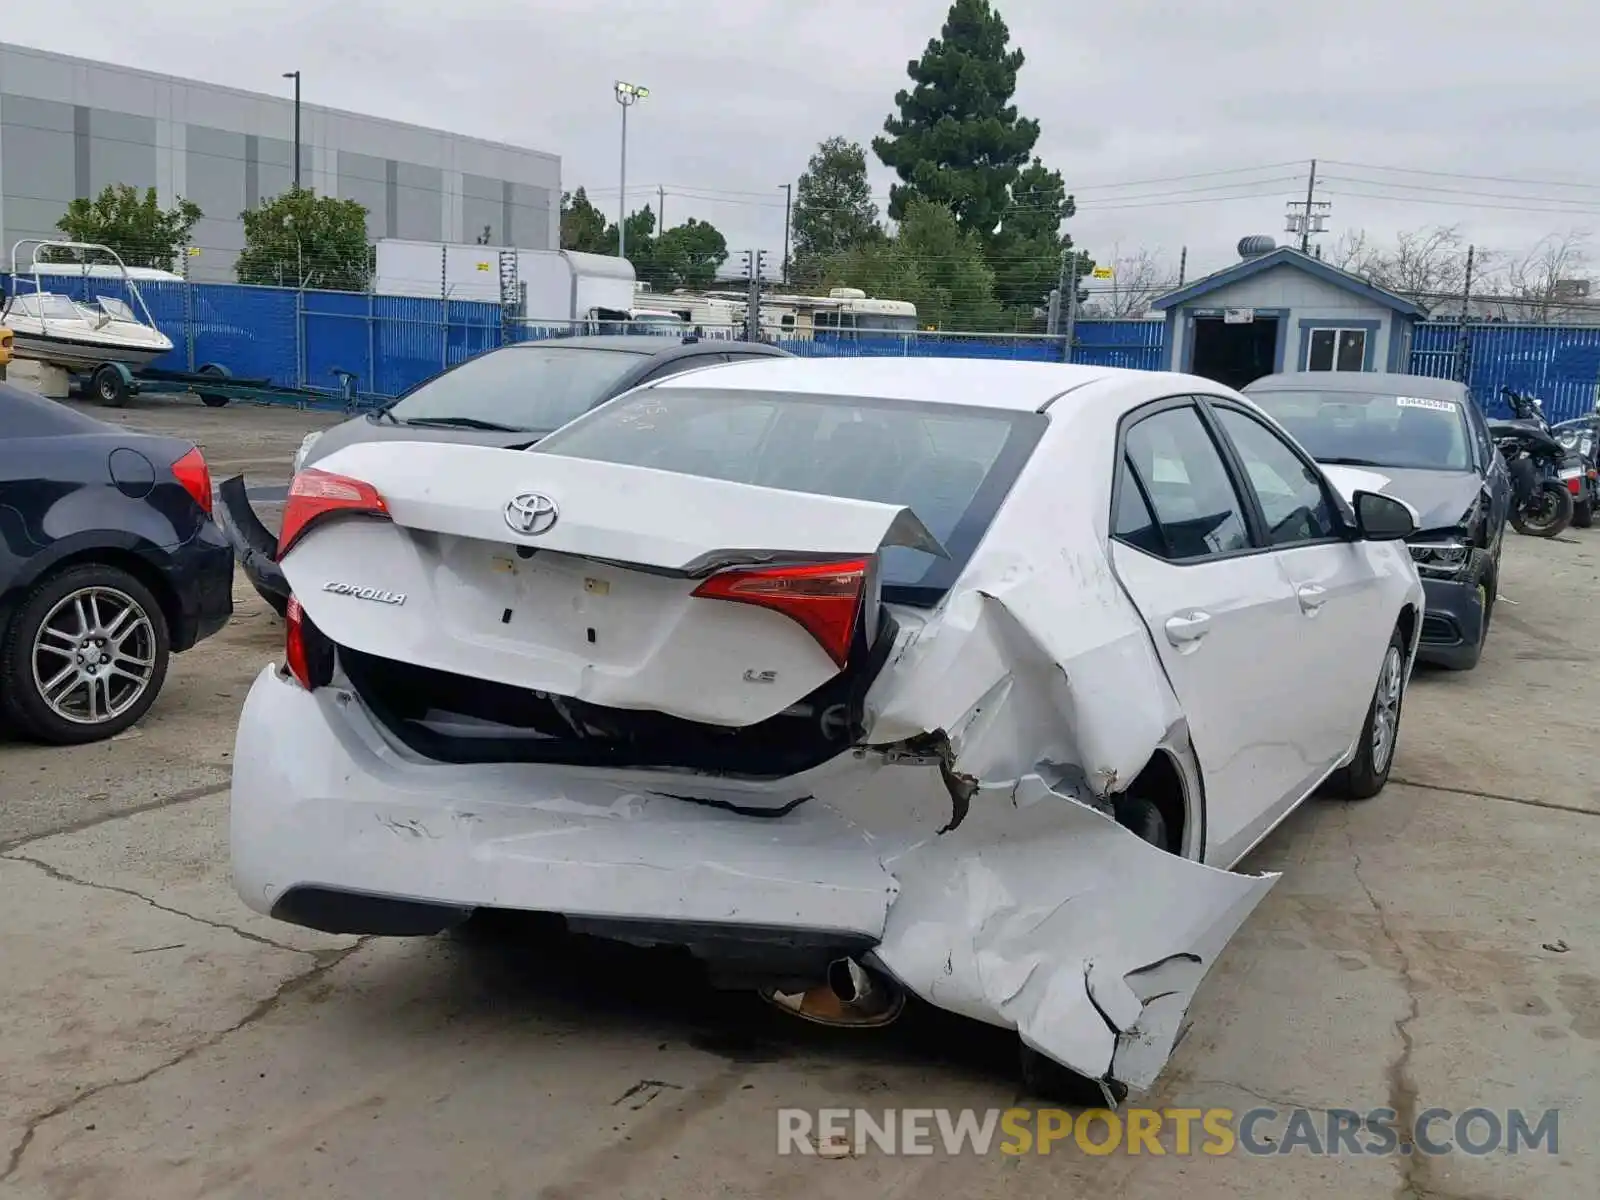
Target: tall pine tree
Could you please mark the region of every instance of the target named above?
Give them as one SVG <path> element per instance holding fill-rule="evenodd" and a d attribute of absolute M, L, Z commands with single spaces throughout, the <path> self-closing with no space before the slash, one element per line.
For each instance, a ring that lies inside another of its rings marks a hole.
<path fill-rule="evenodd" d="M 1039 122 L 1020 117 L 1011 101 L 1024 56 L 1020 49 L 1009 49 L 1009 29 L 988 0 L 954 0 L 938 39 L 930 40 L 920 59 L 907 64 L 913 88 L 896 93 L 897 114 L 885 119 L 885 135 L 873 139 L 873 148 L 884 165 L 894 170 L 901 182 L 891 187 L 889 217 L 901 220 L 911 199 L 926 199 L 950 208 L 962 230 L 989 239 L 1000 225 L 1010 203 L 1010 189 L 1029 159 L 1039 135 Z"/>

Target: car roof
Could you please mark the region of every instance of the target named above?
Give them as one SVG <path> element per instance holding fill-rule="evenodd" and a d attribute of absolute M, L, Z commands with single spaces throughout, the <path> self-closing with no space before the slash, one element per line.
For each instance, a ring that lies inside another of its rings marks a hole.
<path fill-rule="evenodd" d="M 808 395 L 912 400 L 1036 412 L 1064 393 L 1100 380 L 1127 375 L 1149 377 L 1154 373 L 1055 363 L 925 357 L 861 357 L 809 358 L 790 356 L 781 361 L 735 363 L 712 371 L 669 377 L 655 387 L 777 392 Z"/>
<path fill-rule="evenodd" d="M 737 353 L 778 358 L 791 356 L 780 348 L 761 343 L 698 338 L 692 335 L 678 337 L 656 334 L 585 335 L 544 338 L 516 343 L 506 349 L 520 349 L 553 346 L 627 353 L 659 360 L 719 353 Z"/>
<path fill-rule="evenodd" d="M 1401 394 L 1420 398 L 1459 400 L 1467 391 L 1466 386 L 1458 381 L 1433 377 L 1394 373 L 1346 371 L 1342 372 L 1319 371 L 1278 373 L 1259 378 L 1242 389 L 1247 396 L 1273 391 L 1310 391 L 1344 393 L 1361 395 Z"/>

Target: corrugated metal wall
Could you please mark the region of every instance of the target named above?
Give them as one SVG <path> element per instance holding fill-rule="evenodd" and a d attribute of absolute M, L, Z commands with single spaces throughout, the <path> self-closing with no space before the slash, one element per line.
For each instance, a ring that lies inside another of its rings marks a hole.
<path fill-rule="evenodd" d="M 393 397 L 449 366 L 503 343 L 502 313 L 496 304 L 231 285 L 162 283 L 143 285 L 140 290 L 157 325 L 174 341 L 174 353 L 153 365 L 178 371 L 217 361 L 238 377 L 338 392 L 335 369 L 354 372 L 363 397 Z M 1423 323 L 1416 326 L 1410 370 L 1421 375 L 1464 378 L 1490 414 L 1510 415 L 1497 394 L 1503 386 L 1541 396 L 1552 421 L 1591 412 L 1600 398 L 1600 327 L 1472 325 L 1464 338 L 1459 325 Z M 1035 335 L 920 333 L 916 334 L 779 341 L 790 352 L 807 356 L 907 356 L 1062 361 L 1061 340 Z M 1075 363 L 1146 370 L 1163 368 L 1163 322 L 1090 320 L 1076 324 Z M 101 293 L 129 300 L 122 281 L 59 275 L 48 286 L 85 301 Z M 568 331 L 563 326 L 517 327 L 514 340 L 554 336 Z M 19 291 L 32 291 L 32 277 L 22 278 Z"/>

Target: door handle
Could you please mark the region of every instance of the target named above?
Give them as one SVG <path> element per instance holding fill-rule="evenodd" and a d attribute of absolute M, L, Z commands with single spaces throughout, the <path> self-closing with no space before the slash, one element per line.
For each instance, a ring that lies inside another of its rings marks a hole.
<path fill-rule="evenodd" d="M 1209 631 L 1210 615 L 1202 611 L 1196 610 L 1168 618 L 1164 627 L 1169 641 L 1177 647 L 1198 642 Z"/>
<path fill-rule="evenodd" d="M 1308 614 L 1314 614 L 1319 611 L 1325 601 L 1326 595 L 1326 589 L 1316 584 L 1301 585 L 1297 590 L 1297 595 L 1302 611 Z"/>

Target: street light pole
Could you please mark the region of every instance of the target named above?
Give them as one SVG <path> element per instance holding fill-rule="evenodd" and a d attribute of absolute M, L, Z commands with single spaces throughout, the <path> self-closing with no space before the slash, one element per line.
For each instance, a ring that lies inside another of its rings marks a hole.
<path fill-rule="evenodd" d="M 623 81 L 616 81 L 614 88 L 615 97 L 622 109 L 620 174 L 619 183 L 619 219 L 618 223 L 619 241 L 619 258 L 625 258 L 625 225 L 627 213 L 626 192 L 627 145 L 627 117 L 629 108 L 650 94 L 647 88 Z"/>
<path fill-rule="evenodd" d="M 301 190 L 301 72 L 296 70 L 291 72 L 285 72 L 282 77 L 294 80 L 294 131 L 293 186 L 296 191 Z"/>

